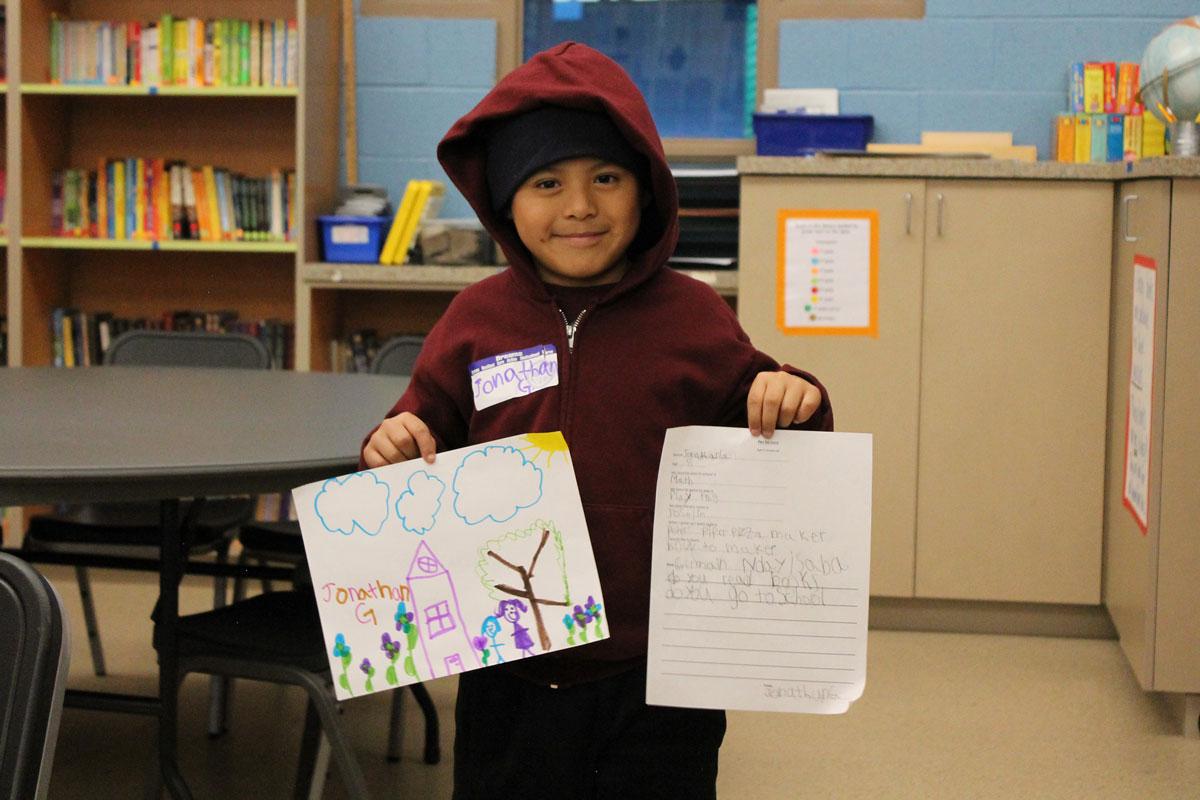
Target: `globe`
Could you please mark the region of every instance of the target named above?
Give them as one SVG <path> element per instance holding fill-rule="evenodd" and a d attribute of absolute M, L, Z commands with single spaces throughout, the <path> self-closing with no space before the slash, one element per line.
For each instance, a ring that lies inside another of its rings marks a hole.
<path fill-rule="evenodd" d="M 1140 69 L 1142 98 L 1146 109 L 1167 122 L 1157 108 L 1157 104 L 1163 101 L 1163 73 L 1168 72 L 1167 102 L 1178 120 L 1195 120 L 1200 113 L 1200 15 L 1177 21 L 1169 25 L 1151 40 L 1143 55 Z"/>

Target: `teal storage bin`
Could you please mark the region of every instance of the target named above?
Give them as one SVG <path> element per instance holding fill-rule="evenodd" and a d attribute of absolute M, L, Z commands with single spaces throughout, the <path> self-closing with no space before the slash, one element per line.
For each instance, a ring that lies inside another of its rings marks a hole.
<path fill-rule="evenodd" d="M 387 217 L 373 216 L 322 215 L 317 217 L 318 224 L 321 230 L 322 260 L 328 262 L 377 263 L 380 255 L 388 221 Z"/>

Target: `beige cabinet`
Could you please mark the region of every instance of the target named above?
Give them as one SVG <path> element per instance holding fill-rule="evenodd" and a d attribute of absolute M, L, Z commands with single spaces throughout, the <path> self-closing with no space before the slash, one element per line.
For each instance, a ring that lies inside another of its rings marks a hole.
<path fill-rule="evenodd" d="M 874 434 L 874 479 L 871 586 L 873 596 L 913 597 L 914 540 L 916 520 L 918 385 L 920 370 L 921 279 L 924 238 L 924 181 L 920 179 L 891 180 L 791 179 L 749 175 L 743 179 L 738 300 L 743 325 L 759 349 L 816 375 L 830 391 L 837 430 L 867 432 Z M 879 337 L 784 336 L 775 324 L 776 215 L 780 209 L 871 209 L 879 212 Z"/>
<path fill-rule="evenodd" d="M 750 175 L 743 178 L 738 315 L 759 348 L 814 373 L 830 387 L 838 430 L 875 434 L 872 595 L 885 596 L 1091 604 L 1099 603 L 1112 201 L 1111 182 L 832 178 Z M 784 336 L 775 323 L 776 218 L 780 209 L 876 209 L 879 213 L 879 336 Z"/>
<path fill-rule="evenodd" d="M 1075 181 L 930 181 L 926 190 L 927 209 L 918 496 L 916 594 L 923 597 L 1087 604 L 1099 603 L 1111 233 L 1112 184 Z"/>
<path fill-rule="evenodd" d="M 1149 690 L 1200 694 L 1200 628 L 1195 621 L 1200 602 L 1200 539 L 1197 535 L 1200 501 L 1196 480 L 1200 451 L 1200 298 L 1200 276 L 1195 259 L 1200 250 L 1200 179 L 1131 181 L 1120 185 L 1113 250 L 1112 315 L 1108 408 L 1109 434 L 1107 459 L 1104 599 L 1140 685 Z M 1152 358 L 1149 465 L 1145 532 L 1125 505 L 1126 423 L 1129 404 L 1132 343 L 1134 259 L 1139 256 L 1154 260 L 1156 274 Z M 1190 735 L 1196 735 L 1196 705 L 1189 712 Z"/>

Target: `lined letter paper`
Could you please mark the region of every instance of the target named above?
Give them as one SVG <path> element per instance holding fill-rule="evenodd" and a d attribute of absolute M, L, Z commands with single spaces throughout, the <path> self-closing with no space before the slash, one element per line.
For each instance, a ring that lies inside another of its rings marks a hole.
<path fill-rule="evenodd" d="M 842 713 L 862 694 L 865 683 L 870 547 L 872 440 L 870 434 L 779 431 L 770 439 L 752 437 L 745 429 L 694 426 L 667 430 L 657 486 L 651 582 L 647 702 L 654 705 L 816 713 Z"/>

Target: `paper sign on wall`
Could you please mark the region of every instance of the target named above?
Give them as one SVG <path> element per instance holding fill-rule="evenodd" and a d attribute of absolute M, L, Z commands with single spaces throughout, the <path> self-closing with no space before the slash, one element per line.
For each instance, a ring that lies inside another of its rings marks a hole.
<path fill-rule="evenodd" d="M 778 216 L 777 251 L 777 326 L 783 333 L 791 335 L 878 335 L 878 212 L 874 210 L 780 210 Z"/>
<path fill-rule="evenodd" d="M 1153 375 L 1157 268 L 1155 260 L 1142 256 L 1135 256 L 1132 317 L 1132 333 L 1123 491 L 1123 502 L 1133 515 L 1144 535 L 1148 530 L 1148 509 Z"/>
<path fill-rule="evenodd" d="M 608 637 L 602 594 L 569 452 L 560 432 L 528 434 L 438 454 L 434 464 L 414 460 L 305 485 L 293 491 L 338 699 L 343 699 L 594 642 Z"/>
<path fill-rule="evenodd" d="M 743 429 L 694 426 L 666 431 L 656 498 L 651 586 L 647 703 L 672 706 L 833 714 L 845 712 L 865 687 L 870 561 L 872 435 L 778 430 L 770 440 L 752 437 Z"/>

